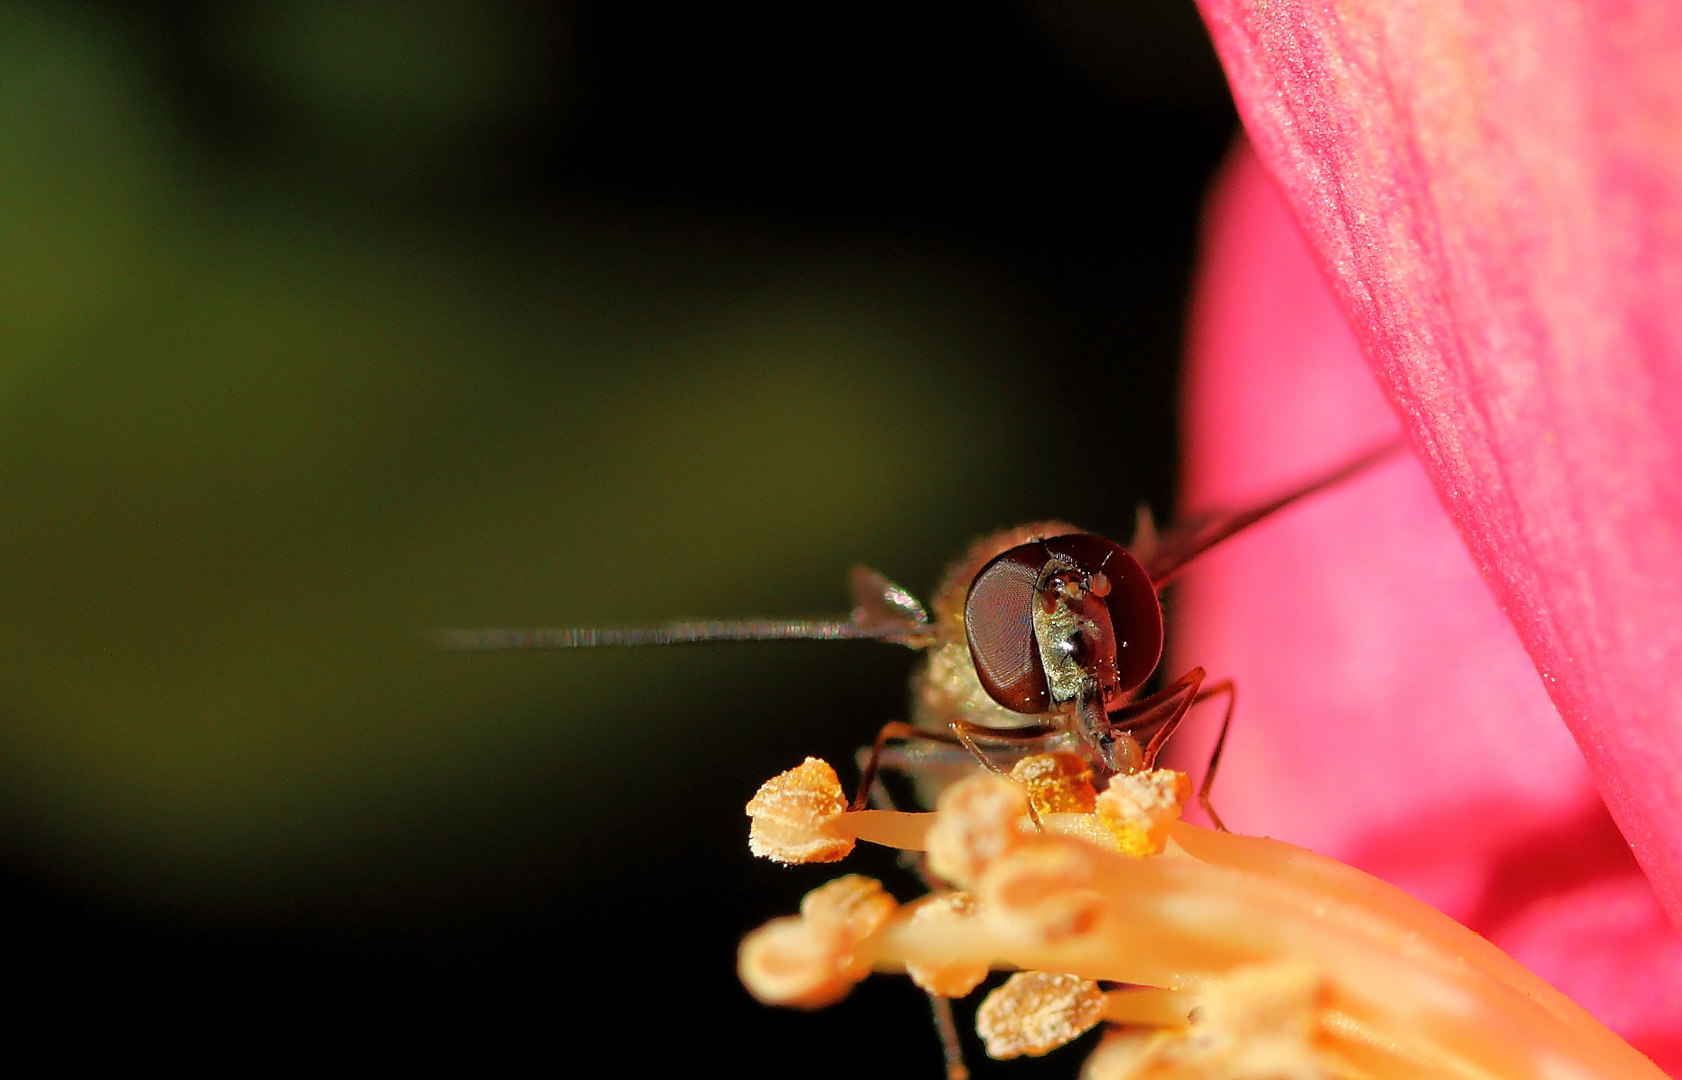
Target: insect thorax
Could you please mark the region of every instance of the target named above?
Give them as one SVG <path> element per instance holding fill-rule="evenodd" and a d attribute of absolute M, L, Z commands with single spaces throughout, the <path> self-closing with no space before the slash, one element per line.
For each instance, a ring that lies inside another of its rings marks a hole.
<path fill-rule="evenodd" d="M 1039 717 L 1012 711 L 997 703 L 985 690 L 978 679 L 966 639 L 946 641 L 931 649 L 924 665 L 913 678 L 913 724 L 929 730 L 943 730 L 956 718 L 978 726 L 993 728 L 1032 727 L 1042 722 Z"/>

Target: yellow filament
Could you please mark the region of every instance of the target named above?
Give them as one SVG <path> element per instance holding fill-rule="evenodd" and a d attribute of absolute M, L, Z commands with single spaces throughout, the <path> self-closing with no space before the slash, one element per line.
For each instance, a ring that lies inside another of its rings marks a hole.
<path fill-rule="evenodd" d="M 1157 1027 L 1183 1027 L 1187 1024 L 1189 1011 L 1196 1003 L 1197 997 L 1153 987 L 1136 987 L 1107 992 L 1103 1016 L 1105 1020 L 1115 1023 L 1136 1024 Z"/>
<path fill-rule="evenodd" d="M 995 920 L 979 919 L 963 927 L 890 925 L 878 939 L 861 947 L 878 969 L 965 959 L 1194 993 L 1217 984 L 1235 966 L 1286 957 L 1307 961 L 1323 974 L 1331 990 L 1325 1007 L 1342 1019 L 1332 1032 L 1344 1050 L 1389 1048 L 1390 1075 L 1408 1075 L 1409 1062 L 1427 1063 L 1424 1072 L 1472 1080 L 1476 1077 L 1662 1077 L 1651 1063 L 1560 995 L 1545 1003 L 1522 989 L 1513 964 L 1466 930 L 1386 883 L 1284 843 L 1227 835 L 1215 838 L 1192 826 L 1178 825 L 1175 844 L 1162 856 L 1134 860 L 1082 845 L 1091 870 L 1084 897 L 1102 905 L 1102 916 L 1088 921 L 1082 934 L 1038 936 L 1001 932 Z M 1190 846 L 1223 856 L 1226 865 L 1201 860 L 1188 853 Z M 1073 843 L 1044 837 L 1039 843 Z"/>
<path fill-rule="evenodd" d="M 1151 778 L 1162 791 L 1119 789 L 1098 797 L 1096 813 L 1045 812 L 1043 833 L 1028 819 L 1025 788 L 989 776 L 966 781 L 943 795 L 941 813 L 847 812 L 832 768 L 811 759 L 763 787 L 754 802 L 756 848 L 782 861 L 814 861 L 846 853 L 855 838 L 929 853 L 934 872 L 974 889 L 973 896 L 939 895 L 952 912 L 900 908 L 868 878 L 845 878 L 809 895 L 802 920 L 777 920 L 743 942 L 742 977 L 762 1000 L 812 1007 L 835 1000 L 869 969 L 915 969 L 935 994 L 968 994 L 987 968 L 1014 968 L 1091 987 L 1098 980 L 1134 986 L 1101 994 L 1103 1020 L 1159 1029 L 1152 1036 L 1111 1039 L 1100 1052 L 1104 1077 L 1223 1077 L 1244 1062 L 1284 1062 L 1318 1076 L 1384 1080 L 1430 1076 L 1453 1080 L 1664 1079 L 1653 1065 L 1587 1013 L 1483 939 L 1387 883 L 1289 844 L 1204 830 L 1175 820 L 1186 784 L 1172 774 Z M 1040 1053 L 1059 1042 L 1038 1018 L 1052 1015 L 1031 996 L 1013 1010 L 995 1006 L 994 1035 L 1012 1053 Z M 1135 832 L 1150 844 L 1126 843 Z"/>

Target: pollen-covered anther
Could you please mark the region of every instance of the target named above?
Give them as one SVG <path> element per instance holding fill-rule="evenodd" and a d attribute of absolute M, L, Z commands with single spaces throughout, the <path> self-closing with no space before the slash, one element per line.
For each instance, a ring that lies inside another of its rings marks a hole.
<path fill-rule="evenodd" d="M 752 820 L 749 843 L 752 854 L 783 863 L 794 864 L 838 861 L 851 852 L 856 839 L 838 828 L 848 805 L 836 772 L 827 762 L 809 756 L 802 764 L 765 782 L 745 807 Z"/>
<path fill-rule="evenodd" d="M 849 874 L 811 892 L 802 901 L 800 916 L 773 920 L 747 936 L 739 949 L 738 973 L 745 987 L 763 1003 L 815 1009 L 837 1002 L 869 973 L 869 965 L 858 957 L 858 946 L 879 932 L 899 907 L 874 879 Z"/>
<path fill-rule="evenodd" d="M 1067 752 L 1053 752 L 1028 756 L 1019 760 L 1011 771 L 1011 777 L 1025 789 L 1035 808 L 1040 814 L 1061 813 L 1094 813 L 1096 794 L 1090 767 L 1080 755 Z"/>
<path fill-rule="evenodd" d="M 906 970 L 913 982 L 928 993 L 947 998 L 962 998 L 972 992 L 987 976 L 990 969 L 985 962 L 960 962 L 934 966 L 908 962 Z M 910 917 L 911 923 L 954 922 L 976 918 L 976 904 L 972 894 L 960 891 L 936 894 L 914 908 Z"/>
<path fill-rule="evenodd" d="M 1027 838 L 1022 827 L 1027 820 L 1028 797 L 1019 784 L 994 775 L 977 775 L 953 785 L 944 792 L 937 803 L 937 817 L 926 838 L 930 869 L 943 879 L 965 887 L 972 886 L 984 869 L 992 862 L 1019 846 Z"/>
<path fill-rule="evenodd" d="M 1020 971 L 986 997 L 976 1013 L 976 1028 L 990 1056 L 997 1059 L 1042 1055 L 1071 1041 L 1095 1026 L 1103 1017 L 1105 996 L 1097 984 L 1072 975 Z"/>
<path fill-rule="evenodd" d="M 1049 945 L 1088 935 L 1096 929 L 1106 910 L 1106 899 L 1092 888 L 1095 850 L 1083 841 L 1046 835 L 1023 845 L 989 865 L 975 886 L 982 916 L 990 927 L 1004 939 L 1025 944 Z"/>
<path fill-rule="evenodd" d="M 1106 1040 L 1088 1061 L 1082 1080 L 1228 1080 L 1235 1077 L 1265 1077 L 1280 1080 L 1314 1080 L 1361 1075 L 1318 1039 L 1317 1009 L 1324 994 L 1324 982 L 1312 965 L 1299 960 L 1284 960 L 1237 967 L 1205 990 L 1190 1028 Z"/>
<path fill-rule="evenodd" d="M 1097 796 L 1096 813 L 1116 839 L 1117 849 L 1124 854 L 1140 857 L 1158 854 L 1164 849 L 1170 828 L 1180 817 L 1183 806 L 1190 793 L 1190 779 L 1185 773 L 1165 768 L 1146 772 L 1113 776 L 1106 790 Z"/>

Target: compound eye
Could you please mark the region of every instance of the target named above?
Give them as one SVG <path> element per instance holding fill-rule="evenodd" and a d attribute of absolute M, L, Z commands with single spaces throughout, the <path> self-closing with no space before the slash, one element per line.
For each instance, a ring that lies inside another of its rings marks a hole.
<path fill-rule="evenodd" d="M 1033 610 L 1038 579 L 1050 556 L 1043 543 L 1035 542 L 1008 550 L 984 566 L 972 582 L 966 602 L 965 617 L 970 654 L 981 686 L 1000 705 L 1017 713 L 1040 714 L 1051 709 L 1049 686 L 1034 633 Z"/>
<path fill-rule="evenodd" d="M 1045 551 L 1072 561 L 1087 576 L 1091 592 L 1105 601 L 1112 626 L 1117 685 L 1121 693 L 1135 689 L 1148 679 L 1160 661 L 1164 639 L 1161 603 L 1146 571 L 1122 546 L 1095 534 L 1073 534 L 1042 541 Z"/>

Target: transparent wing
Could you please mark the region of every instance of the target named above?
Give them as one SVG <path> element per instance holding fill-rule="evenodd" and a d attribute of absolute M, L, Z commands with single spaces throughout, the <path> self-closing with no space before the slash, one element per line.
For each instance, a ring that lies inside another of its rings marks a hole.
<path fill-rule="evenodd" d="M 450 629 L 435 631 L 431 640 L 435 648 L 454 651 L 484 651 L 559 648 L 580 648 L 658 644 L 689 644 L 728 641 L 829 640 L 892 638 L 888 632 L 867 628 L 850 620 L 765 620 L 676 622 L 654 627 L 605 628 L 516 628 Z"/>
<path fill-rule="evenodd" d="M 1301 500 L 1363 473 L 1401 451 L 1407 445 L 1400 438 L 1362 453 L 1329 471 L 1299 484 L 1280 495 L 1251 508 L 1240 510 L 1216 510 L 1193 515 L 1159 534 L 1153 527 L 1148 510 L 1141 508 L 1140 525 L 1130 550 L 1146 569 L 1154 585 L 1160 589 L 1199 555 L 1244 529 Z"/>
<path fill-rule="evenodd" d="M 491 651 L 558 648 L 562 649 L 661 644 L 691 644 L 730 641 L 830 640 L 886 640 L 920 648 L 932 641 L 928 618 L 920 603 L 912 595 L 877 572 L 861 566 L 853 570 L 849 581 L 856 607 L 848 619 L 802 620 L 681 621 L 652 627 L 606 628 L 505 628 L 440 630 L 433 633 L 432 642 L 435 648 L 453 651 Z"/>
<path fill-rule="evenodd" d="M 928 630 L 928 615 L 919 601 L 910 593 L 880 573 L 868 567 L 856 566 L 849 574 L 849 584 L 854 604 L 852 622 L 862 627 L 884 631 L 884 636 L 915 636 Z"/>

